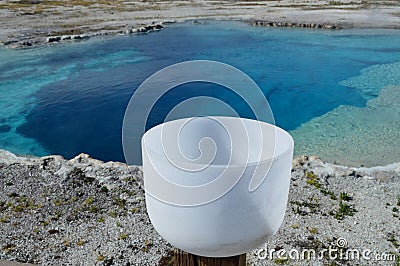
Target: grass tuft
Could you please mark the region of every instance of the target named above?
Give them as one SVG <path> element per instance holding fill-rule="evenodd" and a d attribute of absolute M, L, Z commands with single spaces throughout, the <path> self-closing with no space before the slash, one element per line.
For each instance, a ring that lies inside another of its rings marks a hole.
<path fill-rule="evenodd" d="M 387 239 L 396 249 L 400 246 L 396 238 L 395 239 L 395 235 L 393 233 L 389 233 L 388 235 L 388 239 Z"/>
<path fill-rule="evenodd" d="M 122 233 L 121 235 L 120 233 L 119 240 L 124 240 L 128 238 L 129 234 L 125 233 Z"/>
<path fill-rule="evenodd" d="M 331 196 L 329 197 L 333 200 L 336 200 L 337 198 L 335 194 L 331 191 L 329 191 L 325 189 L 320 189 L 320 191 L 323 195 L 327 196 Z"/>
<path fill-rule="evenodd" d="M 277 258 L 273 260 L 274 263 L 278 265 L 284 265 L 289 264 L 289 259 L 287 258 Z"/>
<path fill-rule="evenodd" d="M 3 246 L 2 247 L 2 251 L 7 252 L 5 253 L 12 251 L 14 251 L 16 247 L 14 244 L 10 243 L 11 244 L 7 244 Z"/>
<path fill-rule="evenodd" d="M 335 219 L 339 220 L 343 220 L 345 216 L 353 216 L 355 212 L 357 212 L 355 208 L 352 206 L 345 203 L 344 204 L 342 200 L 339 203 L 339 208 L 335 211 L 331 211 L 330 214 L 334 216 Z"/>
<path fill-rule="evenodd" d="M 321 184 L 319 183 L 319 179 L 317 175 L 316 175 L 312 172 L 306 172 L 306 183 L 315 187 L 319 189 L 321 188 Z"/>
<path fill-rule="evenodd" d="M 344 201 L 348 201 L 352 200 L 352 197 L 350 196 L 345 192 L 341 192 L 339 197 L 341 201 L 342 200 Z"/>

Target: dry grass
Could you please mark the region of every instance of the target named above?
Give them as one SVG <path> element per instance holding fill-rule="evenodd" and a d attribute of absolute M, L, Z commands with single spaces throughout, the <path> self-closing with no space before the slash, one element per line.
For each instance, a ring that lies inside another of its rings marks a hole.
<path fill-rule="evenodd" d="M 85 32 L 81 29 L 75 28 L 69 29 L 71 28 L 67 28 L 67 29 L 59 31 L 54 31 L 50 34 L 53 36 L 57 36 L 70 35 L 78 35 L 83 33 Z M 65 27 L 67 27 L 66 25 Z"/>
<path fill-rule="evenodd" d="M 30 0 L 22 0 L 18 1 L 7 1 L 0 4 L 0 8 L 5 9 L 13 10 L 17 10 L 32 9 L 32 8 L 37 9 L 60 7 L 65 7 L 80 6 L 84 7 L 101 6 L 115 6 L 122 5 L 124 2 L 121 0 L 44 0 L 40 1 Z"/>
<path fill-rule="evenodd" d="M 83 9 L 99 9 L 120 12 L 134 12 L 150 10 L 162 10 L 165 8 L 157 1 L 138 1 L 132 2 L 121 0 L 50 0 L 21 0 L 19 1 L 4 1 L 0 2 L 0 9 L 7 10 L 14 12 L 21 12 L 26 14 L 24 15 L 35 15 L 50 12 L 58 12 L 58 8 L 64 8 L 83 7 Z M 189 1 L 183 5 L 187 5 L 192 2 Z M 182 2 L 180 1 L 175 4 L 182 4 Z M 172 4 L 174 2 L 168 1 Z"/>

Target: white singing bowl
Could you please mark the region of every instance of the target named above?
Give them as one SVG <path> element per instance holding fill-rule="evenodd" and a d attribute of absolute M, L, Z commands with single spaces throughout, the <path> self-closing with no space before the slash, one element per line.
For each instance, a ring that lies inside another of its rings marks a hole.
<path fill-rule="evenodd" d="M 286 131 L 270 124 L 254 120 L 232 117 L 216 117 L 181 118 L 156 126 L 147 131 L 142 138 L 143 171 L 147 210 L 153 226 L 161 236 L 177 248 L 193 254 L 209 257 L 226 257 L 246 253 L 265 243 L 279 228 L 284 218 L 288 197 L 294 143 L 292 138 Z"/>

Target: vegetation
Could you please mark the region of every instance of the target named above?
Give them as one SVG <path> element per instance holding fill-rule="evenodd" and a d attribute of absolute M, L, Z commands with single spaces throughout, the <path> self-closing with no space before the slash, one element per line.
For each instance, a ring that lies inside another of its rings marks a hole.
<path fill-rule="evenodd" d="M 336 200 L 337 198 L 335 194 L 331 191 L 327 190 L 328 189 L 323 188 L 317 175 L 312 172 L 307 172 L 305 173 L 306 177 L 306 183 L 313 186 L 319 190 L 323 195 L 328 196 L 333 200 Z"/>
<path fill-rule="evenodd" d="M 140 249 L 144 252 L 149 252 L 151 246 L 153 246 L 153 245 L 150 240 L 146 240 L 144 244 L 144 245 L 145 246 Z"/>
<path fill-rule="evenodd" d="M 399 246 L 399 244 L 396 238 L 395 239 L 395 234 L 391 233 L 389 233 L 388 236 L 388 241 L 397 249 Z"/>
<path fill-rule="evenodd" d="M 126 205 L 126 200 L 124 199 L 122 199 L 116 196 L 117 197 L 113 197 L 113 205 L 116 205 L 120 208 L 124 208 Z"/>
<path fill-rule="evenodd" d="M 27 210 L 31 210 L 38 209 L 42 208 L 42 204 L 36 204 L 33 198 L 28 198 L 25 196 L 21 196 L 17 193 L 14 192 L 8 195 L 12 200 L 6 202 L 4 201 L 0 201 L 0 209 L 4 210 L 9 209 L 14 212 L 23 212 Z"/>
<path fill-rule="evenodd" d="M 310 227 L 312 228 L 307 228 L 308 230 L 311 234 L 315 234 L 318 233 L 318 229 L 314 227 Z"/>
<path fill-rule="evenodd" d="M 119 240 L 126 240 L 124 239 L 128 238 L 129 234 L 125 233 L 122 233 L 121 235 L 120 233 Z"/>
<path fill-rule="evenodd" d="M 282 265 L 289 264 L 289 259 L 287 258 L 277 258 L 273 260 L 274 263 L 278 265 Z"/>
<path fill-rule="evenodd" d="M 90 205 L 94 202 L 94 198 L 92 197 L 87 198 L 84 202 L 84 205 Z"/>
<path fill-rule="evenodd" d="M 15 198 L 15 197 L 19 197 L 19 194 L 15 192 L 11 192 L 13 193 L 8 194 L 8 197 Z"/>
<path fill-rule="evenodd" d="M 293 211 L 298 214 L 304 216 L 310 213 L 316 213 L 320 203 L 314 202 L 311 201 L 317 201 L 313 198 L 309 201 L 301 201 L 303 202 L 297 201 L 292 201 L 290 202 L 291 204 L 297 206 L 292 208 Z M 306 211 L 309 210 L 309 212 Z"/>
<path fill-rule="evenodd" d="M 52 220 L 57 221 L 61 216 L 61 212 L 57 211 L 56 211 L 54 215 L 51 219 Z"/>
<path fill-rule="evenodd" d="M 61 206 L 63 204 L 61 200 L 60 199 L 56 199 L 54 202 L 54 205 L 57 206 Z"/>
<path fill-rule="evenodd" d="M 292 223 L 291 228 L 296 229 L 300 228 L 299 227 L 299 225 L 297 224 L 293 224 Z"/>
<path fill-rule="evenodd" d="M 321 187 L 321 184 L 319 183 L 319 179 L 317 175 L 316 175 L 312 172 L 306 172 L 306 183 L 315 187 L 318 189 L 322 188 Z"/>
<path fill-rule="evenodd" d="M 135 182 L 136 181 L 135 177 L 131 176 L 129 177 L 124 178 L 124 181 L 127 182 Z"/>
<path fill-rule="evenodd" d="M 99 262 L 104 261 L 106 257 L 105 256 L 100 254 L 100 255 L 97 256 L 96 260 Z"/>
<path fill-rule="evenodd" d="M 356 209 L 352 206 L 345 203 L 344 204 L 342 200 L 340 200 L 339 204 L 339 208 L 335 211 L 331 211 L 330 213 L 335 219 L 339 220 L 343 220 L 345 216 L 353 216 L 356 211 Z"/>
<path fill-rule="evenodd" d="M 9 221 L 9 217 L 5 216 L 4 217 L 0 217 L 0 223 L 8 223 Z"/>
<path fill-rule="evenodd" d="M 15 250 L 16 246 L 14 244 L 10 243 L 11 244 L 7 244 L 3 246 L 2 247 L 2 251 L 7 252 Z"/>
<path fill-rule="evenodd" d="M 31 15 L 39 14 L 50 11 L 57 12 L 56 8 L 61 7 L 72 7 L 79 6 L 83 8 L 100 9 L 98 8 L 119 11 L 133 11 L 156 10 L 161 10 L 162 6 L 159 4 L 154 2 L 144 1 L 142 2 L 143 4 L 138 5 L 134 3 L 121 0 L 53 0 L 20 0 L 18 1 L 6 1 L 0 4 L 0 9 L 7 9 L 16 12 L 20 11 L 24 11 Z"/>
<path fill-rule="evenodd" d="M 131 213 L 135 213 L 140 211 L 140 208 L 139 207 L 136 207 L 132 208 L 129 210 Z"/>
<path fill-rule="evenodd" d="M 323 195 L 327 196 L 331 196 L 329 197 L 333 200 L 336 200 L 337 198 L 335 194 L 331 191 L 329 191 L 325 189 L 320 189 L 320 191 Z"/>
<path fill-rule="evenodd" d="M 44 226 L 46 226 L 51 222 L 44 220 L 46 221 L 41 221 L 40 223 Z"/>
<path fill-rule="evenodd" d="M 63 242 L 63 246 L 67 247 L 71 246 L 71 242 L 68 240 L 64 240 Z"/>
<path fill-rule="evenodd" d="M 348 201 L 352 200 L 352 196 L 351 198 L 347 193 L 343 192 L 341 192 L 339 197 L 341 201 L 342 200 L 344 201 Z"/>

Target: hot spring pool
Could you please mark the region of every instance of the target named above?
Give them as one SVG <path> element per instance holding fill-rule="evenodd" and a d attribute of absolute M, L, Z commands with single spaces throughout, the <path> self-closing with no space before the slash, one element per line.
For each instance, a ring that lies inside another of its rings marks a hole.
<path fill-rule="evenodd" d="M 267 97 L 273 111 L 277 125 L 289 131 L 295 139 L 295 154 L 317 155 L 328 161 L 348 165 L 383 165 L 400 161 L 400 30 L 355 29 L 334 31 L 326 30 L 272 28 L 260 28 L 237 22 L 218 22 L 210 21 L 200 25 L 189 22 L 172 25 L 157 33 L 91 39 L 83 42 L 67 43 L 22 50 L 0 49 L 0 148 L 9 150 L 15 153 L 36 155 L 61 154 L 68 159 L 82 152 L 102 160 L 124 161 L 121 142 L 121 130 L 124 111 L 135 89 L 151 74 L 171 64 L 188 60 L 201 59 L 220 61 L 238 68 L 254 79 Z M 197 95 L 215 97 L 229 103 L 243 117 L 253 118 L 249 108 L 237 97 L 224 88 L 202 83 L 178 86 L 159 101 L 148 120 L 148 128 L 162 122 L 168 111 L 181 101 Z"/>

